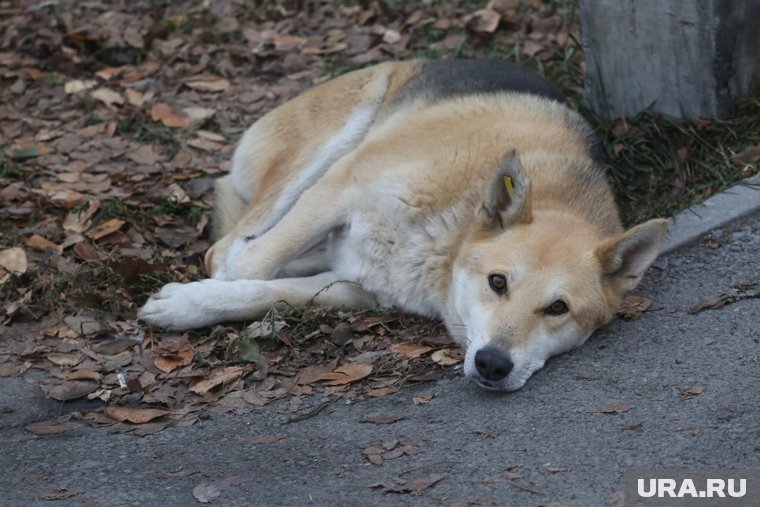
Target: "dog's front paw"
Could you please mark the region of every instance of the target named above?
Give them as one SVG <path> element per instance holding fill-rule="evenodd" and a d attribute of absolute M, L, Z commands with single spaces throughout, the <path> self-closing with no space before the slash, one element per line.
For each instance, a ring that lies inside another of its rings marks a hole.
<path fill-rule="evenodd" d="M 204 287 L 204 282 L 193 282 L 185 284 L 175 283 L 168 284 L 150 298 L 138 312 L 138 318 L 154 326 L 176 330 L 192 329 L 212 324 L 216 321 L 212 312 L 207 311 L 204 307 L 204 297 L 214 297 Z"/>

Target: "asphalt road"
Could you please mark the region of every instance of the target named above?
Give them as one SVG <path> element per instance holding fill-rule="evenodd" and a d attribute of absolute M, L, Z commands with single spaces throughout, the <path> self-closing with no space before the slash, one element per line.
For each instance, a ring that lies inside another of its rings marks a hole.
<path fill-rule="evenodd" d="M 655 300 L 652 308 L 640 319 L 628 322 L 618 319 L 592 337 L 582 348 L 554 359 L 520 391 L 507 394 L 487 393 L 458 376 L 402 390 L 395 395 L 351 404 L 335 403 L 311 419 L 289 424 L 275 405 L 244 416 L 217 414 L 191 427 L 169 429 L 143 438 L 88 427 L 47 437 L 25 434 L 23 425 L 52 416 L 62 408 L 40 397 L 33 385 L 18 378 L 0 378 L 0 504 L 6 506 L 52 505 L 45 497 L 64 497 L 53 505 L 192 505 L 205 496 L 216 505 L 298 506 L 451 505 L 466 501 L 497 505 L 538 505 L 562 501 L 588 506 L 614 504 L 626 468 L 760 468 L 760 299 L 749 299 L 692 315 L 687 310 L 700 301 L 720 295 L 735 284 L 760 281 L 760 212 L 718 231 L 713 245 L 704 242 L 660 258 L 637 292 Z M 404 416 L 398 422 L 383 425 L 361 422 L 366 416 Z M 373 447 L 387 457 L 381 465 L 372 464 L 362 450 Z M 242 441 L 271 434 L 282 437 L 278 442 L 250 445 Z M 630 408 L 621 413 L 600 413 L 595 410 L 617 403 Z M 384 492 L 376 483 L 403 490 L 419 488 L 419 494 Z M 412 396 L 435 394 L 427 404 L 414 405 Z M 440 478 L 432 487 L 414 480 Z"/>

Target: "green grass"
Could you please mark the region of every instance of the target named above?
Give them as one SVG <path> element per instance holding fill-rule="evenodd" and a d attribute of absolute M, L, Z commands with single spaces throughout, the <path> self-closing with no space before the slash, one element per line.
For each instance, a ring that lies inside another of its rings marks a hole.
<path fill-rule="evenodd" d="M 160 123 L 157 123 L 150 120 L 142 113 L 138 111 L 128 116 L 122 116 L 117 125 L 116 134 L 130 138 L 135 141 L 143 143 L 150 143 L 163 145 L 167 148 L 163 155 L 167 160 L 173 158 L 179 150 L 181 146 L 179 141 L 176 136 L 176 132 Z"/>
<path fill-rule="evenodd" d="M 165 215 L 172 216 L 184 220 L 189 226 L 196 226 L 204 212 L 208 211 L 207 207 L 203 206 L 200 202 L 180 203 L 171 197 L 165 197 L 151 208 L 149 212 L 150 216 Z"/>
<path fill-rule="evenodd" d="M 20 171 L 17 165 L 9 158 L 5 154 L 2 150 L 5 147 L 0 147 L 0 178 L 8 178 L 15 179 L 20 175 Z"/>
<path fill-rule="evenodd" d="M 583 111 L 595 127 L 601 148 L 610 162 L 609 175 L 619 202 L 624 221 L 629 225 L 657 216 L 669 216 L 741 181 L 743 168 L 732 161 L 731 156 L 749 146 L 760 144 L 760 95 L 740 101 L 727 119 L 676 119 L 650 112 L 643 112 L 633 118 L 611 122 L 599 118 L 589 111 Z"/>

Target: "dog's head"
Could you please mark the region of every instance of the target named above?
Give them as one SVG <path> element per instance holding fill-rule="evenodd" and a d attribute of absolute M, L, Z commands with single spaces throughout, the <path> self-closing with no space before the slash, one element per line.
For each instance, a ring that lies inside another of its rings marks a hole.
<path fill-rule="evenodd" d="M 480 214 L 482 226 L 464 245 L 454 265 L 446 323 L 451 333 L 467 346 L 464 368 L 465 374 L 483 387 L 498 390 L 516 390 L 523 386 L 532 373 L 541 368 L 548 358 L 582 344 L 596 328 L 610 320 L 619 306 L 625 292 L 635 287 L 648 267 L 657 257 L 666 233 L 666 220 L 653 220 L 611 237 L 602 238 L 598 230 L 572 211 L 538 205 L 532 210 L 530 181 L 524 177 L 517 154 L 510 154 L 501 164 L 496 176 L 489 184 Z"/>

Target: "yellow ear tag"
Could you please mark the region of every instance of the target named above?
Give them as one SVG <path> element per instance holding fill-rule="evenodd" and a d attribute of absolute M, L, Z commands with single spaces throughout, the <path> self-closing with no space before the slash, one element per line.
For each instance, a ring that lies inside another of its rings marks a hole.
<path fill-rule="evenodd" d="M 510 176 L 504 176 L 504 183 L 507 193 L 511 200 L 513 193 L 513 189 L 512 180 Z"/>

